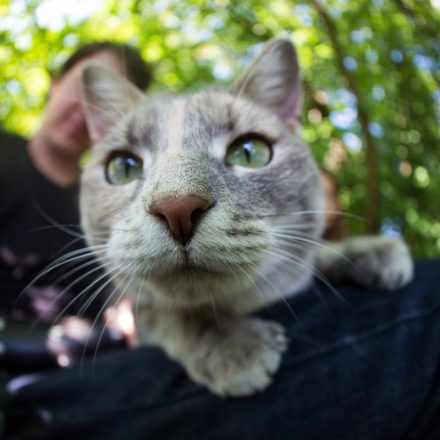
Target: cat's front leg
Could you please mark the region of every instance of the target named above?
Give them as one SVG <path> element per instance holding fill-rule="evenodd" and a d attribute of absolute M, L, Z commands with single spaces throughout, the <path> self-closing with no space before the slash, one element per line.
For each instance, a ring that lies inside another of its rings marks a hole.
<path fill-rule="evenodd" d="M 351 237 L 338 243 L 327 243 L 321 248 L 317 262 L 318 269 L 324 277 L 332 281 L 350 280 L 369 288 L 380 288 L 392 290 L 402 287 L 411 281 L 413 274 L 413 262 L 406 244 L 401 239 L 377 236 Z"/>
<path fill-rule="evenodd" d="M 170 356 L 182 364 L 188 374 L 194 381 L 207 387 L 211 392 L 223 396 L 247 396 L 264 389 L 272 382 L 272 376 L 279 367 L 282 355 L 287 346 L 287 339 L 283 327 L 277 323 L 251 317 L 226 317 L 218 316 L 214 319 L 195 313 L 188 312 L 162 315 L 154 310 L 145 310 L 139 314 L 145 325 L 144 329 L 150 342 L 160 345 Z"/>

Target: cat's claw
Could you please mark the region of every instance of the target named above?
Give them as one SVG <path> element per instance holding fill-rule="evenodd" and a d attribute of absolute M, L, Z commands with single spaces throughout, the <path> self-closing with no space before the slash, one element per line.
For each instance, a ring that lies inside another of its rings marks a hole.
<path fill-rule="evenodd" d="M 206 386 L 214 393 L 221 396 L 247 396 L 263 390 L 271 383 L 273 374 L 277 371 L 281 363 L 282 353 L 286 350 L 288 341 L 283 327 L 278 324 L 254 318 L 241 320 L 236 324 L 222 332 L 214 343 L 211 338 L 209 346 L 190 365 L 188 371 L 195 381 Z"/>

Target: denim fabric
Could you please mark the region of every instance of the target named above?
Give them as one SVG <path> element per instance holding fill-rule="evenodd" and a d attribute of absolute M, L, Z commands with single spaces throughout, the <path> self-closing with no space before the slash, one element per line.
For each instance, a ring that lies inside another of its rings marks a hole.
<path fill-rule="evenodd" d="M 46 374 L 42 380 L 21 389 L 7 400 L 5 409 L 8 438 L 19 439 L 156 439 L 350 439 L 440 439 L 440 259 L 417 262 L 415 282 L 397 292 L 363 290 L 347 285 L 336 286 L 337 293 L 320 284 L 288 301 L 297 318 L 297 322 L 284 303 L 275 304 L 260 315 L 282 322 L 288 329 L 291 344 L 272 385 L 262 393 L 248 398 L 224 399 L 214 396 L 188 379 L 180 366 L 168 359 L 159 349 L 145 348 L 101 357 L 83 366 Z"/>

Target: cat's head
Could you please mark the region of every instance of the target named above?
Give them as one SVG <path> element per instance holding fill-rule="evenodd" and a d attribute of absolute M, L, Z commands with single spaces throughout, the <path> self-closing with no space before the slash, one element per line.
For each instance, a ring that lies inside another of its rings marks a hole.
<path fill-rule="evenodd" d="M 294 48 L 288 40 L 274 40 L 269 42 L 247 71 L 229 90 L 211 89 L 188 95 L 168 96 L 144 95 L 118 74 L 100 65 L 90 65 L 83 71 L 82 82 L 87 124 L 94 144 L 92 159 L 83 172 L 81 194 L 82 222 L 89 245 L 102 246 L 100 259 L 109 272 L 124 285 L 132 285 L 153 298 L 184 305 L 238 300 L 245 290 L 272 290 L 287 282 L 293 290 L 309 274 L 314 242 L 321 234 L 323 201 L 317 169 L 307 147 L 301 142 L 296 129 L 301 96 L 298 62 Z"/>

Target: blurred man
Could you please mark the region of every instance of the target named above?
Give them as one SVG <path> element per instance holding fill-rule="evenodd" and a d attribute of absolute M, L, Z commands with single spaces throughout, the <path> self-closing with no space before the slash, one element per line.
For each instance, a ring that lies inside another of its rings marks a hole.
<path fill-rule="evenodd" d="M 79 228 L 78 197 L 78 176 L 80 159 L 91 143 L 85 124 L 80 92 L 79 77 L 84 65 L 93 61 L 104 63 L 124 75 L 143 91 L 152 79 L 150 69 L 135 49 L 129 46 L 110 42 L 94 42 L 82 46 L 65 63 L 52 80 L 40 128 L 30 140 L 7 134 L 0 134 L 0 314 L 9 319 L 24 321 L 32 321 L 36 318 L 50 323 L 59 313 L 77 310 L 87 297 L 87 288 L 97 276 L 98 269 L 81 257 L 87 251 L 79 251 L 85 247 Z M 78 265 L 83 267 L 73 273 L 72 266 L 66 265 L 35 279 L 56 258 L 71 251 L 76 251 Z M 77 295 L 82 296 L 75 302 L 71 301 Z"/>

